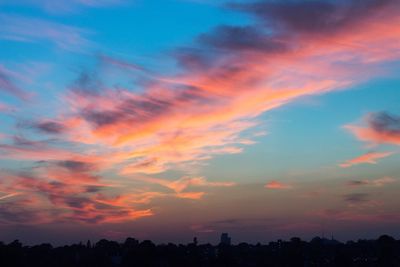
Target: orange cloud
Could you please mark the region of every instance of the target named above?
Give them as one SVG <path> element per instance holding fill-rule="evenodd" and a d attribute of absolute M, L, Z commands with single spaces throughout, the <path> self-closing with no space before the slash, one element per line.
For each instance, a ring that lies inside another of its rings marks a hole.
<path fill-rule="evenodd" d="M 45 176 L 46 173 L 42 173 L 43 176 L 32 174 L 31 175 L 7 173 L 2 173 L 2 182 L 0 185 L 1 192 L 10 192 L 0 198 L 9 201 L 13 205 L 20 205 L 21 200 L 26 200 L 28 196 L 35 201 L 24 202 L 24 210 L 16 208 L 9 210 L 7 214 L 13 217 L 23 216 L 22 212 L 30 214 L 39 207 L 44 210 L 41 214 L 43 217 L 30 220 L 26 220 L 25 224 L 33 224 L 44 221 L 42 219 L 46 218 L 46 222 L 57 221 L 91 223 L 113 223 L 137 219 L 146 216 L 150 216 L 154 214 L 151 209 L 139 209 L 134 206 L 138 203 L 145 203 L 146 199 L 141 199 L 145 201 L 139 201 L 142 196 L 138 196 L 132 201 L 126 201 L 133 196 L 118 195 L 112 202 L 110 198 L 100 196 L 98 192 L 108 186 L 102 184 L 98 184 L 97 180 L 93 180 L 88 181 L 71 178 L 74 182 L 68 180 L 64 182 L 52 176 Z M 144 196 L 146 198 L 150 196 Z"/>
<path fill-rule="evenodd" d="M 389 156 L 394 154 L 394 152 L 368 152 L 358 157 L 348 160 L 341 164 L 338 165 L 343 168 L 347 168 L 355 165 L 362 164 L 376 164 L 379 159 L 385 158 Z"/>
<path fill-rule="evenodd" d="M 123 207 L 128 205 L 137 204 L 148 204 L 152 199 L 162 197 L 168 196 L 168 194 L 160 192 L 152 191 L 146 191 L 142 192 L 134 192 L 121 195 L 113 196 L 111 196 L 111 197 L 101 193 L 99 193 L 93 198 L 96 202 L 112 206 L 119 207 Z"/>
<path fill-rule="evenodd" d="M 235 185 L 235 183 L 231 182 L 212 182 L 208 181 L 203 177 L 192 177 L 194 178 L 188 177 L 183 177 L 178 180 L 166 184 L 166 186 L 172 189 L 177 192 L 181 192 L 190 187 L 230 187 Z"/>
<path fill-rule="evenodd" d="M 136 179 L 151 184 L 157 184 L 167 188 L 173 191 L 173 194 L 163 194 L 163 196 L 169 196 L 167 195 L 174 196 L 180 198 L 185 198 L 197 200 L 202 198 L 205 194 L 205 192 L 200 192 L 186 191 L 189 189 L 199 187 L 197 188 L 216 187 L 230 187 L 236 185 L 235 183 L 231 182 L 212 182 L 208 181 L 203 177 L 183 177 L 177 180 L 172 181 L 164 179 L 155 178 L 147 177 L 141 177 Z"/>
<path fill-rule="evenodd" d="M 177 169 L 210 159 L 216 155 L 241 153 L 246 145 L 252 145 L 258 133 L 250 134 L 245 131 L 262 124 L 257 118 L 262 114 L 297 100 L 301 97 L 342 90 L 372 77 L 382 63 L 400 59 L 400 16 L 398 4 L 394 1 L 385 1 L 381 4 L 371 5 L 374 1 L 348 1 L 346 8 L 331 2 L 312 8 L 313 3 L 276 2 L 260 4 L 241 4 L 237 9 L 256 17 L 257 23 L 246 26 L 222 26 L 199 37 L 194 49 L 177 49 L 175 56 L 181 68 L 179 73 L 165 75 L 159 74 L 147 75 L 144 83 L 137 85 L 140 90 L 128 88 L 104 88 L 101 81 L 83 73 L 62 98 L 64 102 L 54 118 L 38 119 L 36 123 L 28 123 L 26 131 L 40 131 L 43 135 L 58 136 L 57 141 L 30 141 L 19 138 L 0 144 L 0 158 L 46 163 L 33 171 L 36 176 L 11 179 L 3 186 L 8 192 L 33 193 L 41 208 L 47 207 L 57 219 L 94 223 L 124 221 L 151 215 L 150 209 L 137 210 L 136 205 L 166 194 L 181 198 L 200 199 L 206 191 L 194 192 L 193 188 L 220 186 L 232 186 L 233 183 L 211 182 L 202 177 L 186 177 L 173 181 L 144 176 L 143 182 L 168 188 L 172 193 L 149 189 L 149 193 L 129 197 L 120 187 L 108 195 L 99 191 L 108 187 L 102 180 L 105 173 L 139 180 L 138 173 L 151 175 Z M 370 142 L 400 144 L 397 123 L 393 116 L 370 120 L 368 127 L 346 126 L 349 130 L 362 140 Z M 103 57 L 103 64 L 120 69 L 145 71 L 137 65 Z M 292 186 L 271 180 L 265 187 L 272 189 L 287 189 Z M 17 95 L 19 91 L 8 80 L 3 79 L 7 92 Z"/>
<path fill-rule="evenodd" d="M 352 125 L 346 125 L 343 127 L 356 136 L 359 140 L 370 143 L 375 144 L 387 144 L 400 145 L 400 117 L 384 112 L 378 112 L 376 113 L 371 113 L 364 117 L 363 121 L 366 126 Z"/>
<path fill-rule="evenodd" d="M 389 144 L 400 145 L 400 136 L 397 134 L 393 134 L 382 132 L 380 132 L 370 128 L 362 127 L 352 125 L 348 125 L 344 127 L 351 132 L 353 134 L 360 140 L 365 142 L 369 142 L 375 144 Z"/>
<path fill-rule="evenodd" d="M 182 192 L 184 193 L 180 192 L 182 193 L 178 193 L 175 195 L 179 198 L 188 199 L 198 200 L 202 198 L 204 196 L 205 192 Z"/>
<path fill-rule="evenodd" d="M 271 181 L 267 183 L 264 187 L 268 189 L 279 189 L 277 190 L 285 189 L 289 189 L 293 187 L 291 185 L 282 183 L 278 181 Z"/>

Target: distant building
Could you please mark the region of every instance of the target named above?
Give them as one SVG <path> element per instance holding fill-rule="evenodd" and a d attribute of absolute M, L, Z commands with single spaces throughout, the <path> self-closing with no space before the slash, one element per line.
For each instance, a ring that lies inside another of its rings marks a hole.
<path fill-rule="evenodd" d="M 220 244 L 229 245 L 231 245 L 231 239 L 228 234 L 229 233 L 222 233 L 221 236 L 220 240 Z"/>

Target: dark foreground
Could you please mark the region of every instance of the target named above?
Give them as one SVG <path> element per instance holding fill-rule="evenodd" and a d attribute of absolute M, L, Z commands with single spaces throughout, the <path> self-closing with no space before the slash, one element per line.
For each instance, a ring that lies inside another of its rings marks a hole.
<path fill-rule="evenodd" d="M 169 244 L 165 245 L 156 245 L 149 241 L 140 242 L 132 238 L 128 238 L 124 243 L 118 243 L 114 241 L 102 240 L 93 245 L 87 243 L 53 248 L 50 244 L 44 244 L 33 246 L 23 246 L 18 240 L 6 245 L 0 242 L 0 266 L 9 267 L 17 266 L 42 267 L 56 267 L 60 266 L 70 267 L 93 266 L 97 267 L 114 266 L 180 266 L 184 267 L 201 266 L 310 266 L 377 266 L 381 267 L 390 266 L 400 267 L 400 241 L 385 235 L 376 240 L 361 240 L 354 242 L 341 243 L 334 240 L 315 238 L 308 243 L 297 238 L 293 238 L 289 241 L 283 241 L 271 242 L 267 245 L 242 243 L 238 245 L 231 245 L 221 244 L 215 247 L 209 244 L 199 245 L 193 243 L 186 245 Z"/>

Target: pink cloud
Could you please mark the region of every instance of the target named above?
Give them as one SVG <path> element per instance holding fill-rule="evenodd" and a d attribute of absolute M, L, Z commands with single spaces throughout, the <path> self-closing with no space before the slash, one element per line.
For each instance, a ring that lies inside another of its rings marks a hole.
<path fill-rule="evenodd" d="M 353 125 L 351 124 L 343 126 L 354 135 L 361 141 L 367 142 L 373 144 L 385 144 L 400 145 L 400 118 L 396 116 L 385 112 L 369 113 L 363 120 L 365 126 Z"/>
<path fill-rule="evenodd" d="M 30 176 L 7 173 L 2 173 L 2 183 L 0 186 L 0 190 L 4 192 L 10 192 L 0 198 L 0 200 L 4 200 L 11 201 L 12 205 L 16 205 L 27 196 L 33 197 L 34 201 L 24 202 L 25 210 L 15 209 L 6 213 L 14 217 L 23 216 L 19 213 L 28 210 L 35 210 L 39 207 L 44 210 L 41 214 L 41 219 L 27 220 L 24 224 L 35 224 L 41 222 L 43 218 L 48 222 L 52 222 L 56 221 L 89 223 L 93 224 L 102 223 L 116 223 L 129 220 L 133 220 L 144 217 L 153 215 L 152 209 L 139 209 L 134 206 L 127 196 L 121 195 L 112 199 L 98 194 L 97 190 L 92 192 L 91 188 L 96 187 L 107 187 L 104 185 L 97 185 L 95 180 L 91 184 L 81 180 L 76 179 L 74 183 L 66 183 L 58 181 L 51 176 Z M 20 195 L 22 199 L 12 200 Z M 11 193 L 10 190 L 16 190 Z"/>
<path fill-rule="evenodd" d="M 278 181 L 271 181 L 267 183 L 264 187 L 268 189 L 272 189 L 276 190 L 275 189 L 279 190 L 284 189 L 289 189 L 293 187 L 291 185 L 282 183 Z"/>
<path fill-rule="evenodd" d="M 341 164 L 338 165 L 343 168 L 347 168 L 355 165 L 362 164 L 376 164 L 379 159 L 385 158 L 394 154 L 394 152 L 368 152 L 358 157 L 348 160 Z"/>

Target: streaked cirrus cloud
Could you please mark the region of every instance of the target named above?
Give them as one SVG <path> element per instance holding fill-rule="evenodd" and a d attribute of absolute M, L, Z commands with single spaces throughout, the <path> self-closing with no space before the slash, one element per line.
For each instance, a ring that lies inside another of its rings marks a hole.
<path fill-rule="evenodd" d="M 382 159 L 390 156 L 394 154 L 394 152 L 368 152 L 364 154 L 355 158 L 347 160 L 339 165 L 340 167 L 345 168 L 360 164 L 376 164 L 379 159 Z"/>
<path fill-rule="evenodd" d="M 15 80 L 19 79 L 20 77 L 14 72 L 8 69 L 0 64 L 0 91 L 4 92 L 18 98 L 22 100 L 28 100 L 30 97 L 32 95 L 25 91 L 16 84 Z M 9 110 L 11 109 L 7 106 L 8 105 L 3 104 L 0 103 L 0 111 Z"/>
<path fill-rule="evenodd" d="M 76 52 L 83 51 L 92 44 L 87 37 L 90 33 L 89 31 L 81 28 L 67 25 L 40 18 L 27 17 L 14 14 L 13 15 L 7 14 L 0 14 L 0 23 L 3 25 L 0 30 L 0 39 L 20 42 L 53 44 L 59 48 L 69 51 L 74 51 Z"/>
<path fill-rule="evenodd" d="M 75 13 L 79 11 L 83 8 L 101 8 L 115 6 L 119 5 L 127 2 L 124 0 L 71 0 L 67 1 L 61 0 L 54 0 L 50 1 L 42 0 L 17 0 L 8 3 L 0 2 L 0 6 L 2 5 L 17 6 L 28 6 L 37 7 L 51 14 L 60 14 Z"/>

